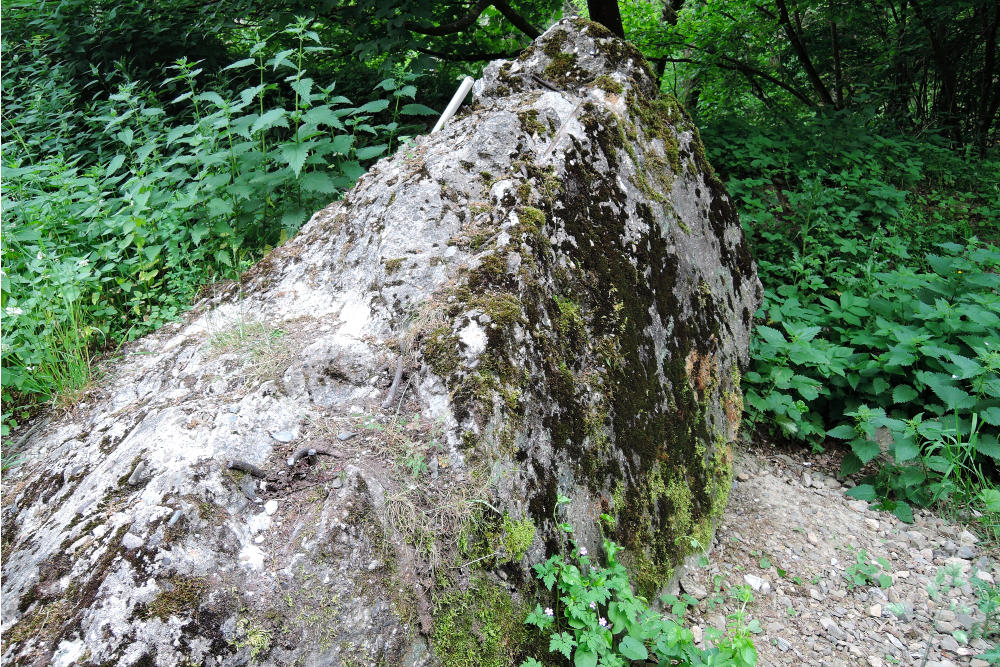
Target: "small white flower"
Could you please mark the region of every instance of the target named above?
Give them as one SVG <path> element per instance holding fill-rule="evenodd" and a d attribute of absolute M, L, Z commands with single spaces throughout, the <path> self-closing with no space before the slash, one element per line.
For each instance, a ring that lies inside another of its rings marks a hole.
<path fill-rule="evenodd" d="M 42 260 L 43 258 L 43 254 L 40 250 L 35 257 L 39 260 Z"/>
<path fill-rule="evenodd" d="M 580 556 L 586 556 L 588 552 L 587 551 L 586 547 L 581 547 L 579 552 L 580 554 Z"/>
<path fill-rule="evenodd" d="M 552 608 L 547 607 L 544 611 L 545 615 L 549 617 L 553 617 L 554 615 Z"/>
<path fill-rule="evenodd" d="M 957 379 L 958 376 L 954 374 L 951 375 L 952 379 Z"/>
<path fill-rule="evenodd" d="M 599 618 L 599 625 L 603 628 L 607 628 L 608 626 L 608 622 L 604 617 L 600 617 L 602 618 Z"/>
<path fill-rule="evenodd" d="M 23 310 L 21 308 L 12 306 L 5 309 L 5 313 L 9 316 L 17 316 L 23 314 Z"/>
<path fill-rule="evenodd" d="M 596 610 L 596 602 L 592 601 L 589 606 L 592 610 Z"/>
<path fill-rule="evenodd" d="M 78 268 L 79 267 L 83 267 L 89 265 L 89 259 L 85 258 L 81 258 L 83 259 L 78 260 L 76 264 Z"/>

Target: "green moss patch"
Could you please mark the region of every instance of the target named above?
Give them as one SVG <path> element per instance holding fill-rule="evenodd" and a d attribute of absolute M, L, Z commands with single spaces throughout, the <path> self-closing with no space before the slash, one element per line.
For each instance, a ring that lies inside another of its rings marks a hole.
<path fill-rule="evenodd" d="M 163 589 L 140 613 L 141 618 L 158 618 L 165 621 L 170 617 L 194 612 L 197 608 L 200 600 L 208 589 L 205 579 L 196 577 L 175 576 L 160 585 Z"/>
<path fill-rule="evenodd" d="M 435 598 L 433 611 L 434 627 L 431 639 L 435 654 L 445 667 L 507 667 L 517 663 L 517 659 L 528 640 L 528 632 L 523 622 L 528 610 L 515 604 L 509 594 L 482 575 L 474 575 L 465 590 L 451 590 Z"/>

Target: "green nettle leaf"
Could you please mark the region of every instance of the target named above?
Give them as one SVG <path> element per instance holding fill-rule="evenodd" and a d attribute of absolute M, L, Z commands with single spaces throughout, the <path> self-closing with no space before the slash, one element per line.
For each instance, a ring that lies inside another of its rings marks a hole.
<path fill-rule="evenodd" d="M 864 464 L 866 464 L 878 456 L 881 451 L 880 446 L 875 441 L 859 438 L 851 442 L 852 451 L 860 460 Z"/>
<path fill-rule="evenodd" d="M 287 111 L 281 108 L 277 108 L 268 110 L 255 121 L 250 129 L 250 133 L 253 134 L 278 126 L 288 128 Z"/>
<path fill-rule="evenodd" d="M 314 81 L 308 77 L 304 77 L 291 83 L 290 86 L 299 96 L 308 100 Z"/>
<path fill-rule="evenodd" d="M 892 511 L 895 516 L 905 523 L 913 523 L 914 519 L 912 509 L 909 504 L 901 501 L 897 501 Z M 892 581 L 890 577 L 887 584 L 881 583 L 881 577 L 886 575 L 880 575 L 880 585 L 887 587 L 892 585 Z"/>
<path fill-rule="evenodd" d="M 847 424 L 841 424 L 827 431 L 826 435 L 830 437 L 844 440 L 854 438 L 856 434 L 854 426 Z"/>
<path fill-rule="evenodd" d="M 387 148 L 387 144 L 381 144 L 379 145 L 362 147 L 356 150 L 356 156 L 358 160 L 365 160 L 370 159 L 382 154 Z"/>
<path fill-rule="evenodd" d="M 334 155 L 345 155 L 350 151 L 354 143 L 355 137 L 352 135 L 338 135 L 333 138 L 330 153 Z"/>
<path fill-rule="evenodd" d="M 333 177 L 328 174 L 320 171 L 306 173 L 301 175 L 298 181 L 300 185 L 304 190 L 325 194 L 334 194 L 337 190 Z"/>
<path fill-rule="evenodd" d="M 209 215 L 213 217 L 219 217 L 233 214 L 233 206 L 232 202 L 218 197 L 215 197 L 208 201 L 207 207 Z M 199 240 L 195 240 L 196 244 Z"/>
<path fill-rule="evenodd" d="M 903 488 L 910 487 L 916 487 L 923 483 L 926 479 L 926 474 L 919 466 L 911 465 L 902 468 L 899 473 L 899 479 L 900 483 Z"/>
<path fill-rule="evenodd" d="M 903 404 L 911 402 L 919 395 L 917 391 L 910 386 L 904 384 L 902 385 L 898 385 L 893 389 L 892 396 L 892 402 L 895 404 Z"/>
<path fill-rule="evenodd" d="M 191 228 L 190 232 L 192 240 L 196 245 L 200 244 L 202 239 L 209 234 L 209 230 L 207 226 L 203 224 L 198 224 Z"/>
<path fill-rule="evenodd" d="M 993 426 L 1000 426 L 1000 407 L 989 407 L 980 410 L 979 414 L 982 421 Z"/>
<path fill-rule="evenodd" d="M 632 660 L 646 660 L 649 655 L 644 643 L 630 635 L 623 638 L 619 644 L 619 652 L 626 658 Z"/>
<path fill-rule="evenodd" d="M 410 103 L 412 104 L 407 104 L 400 108 L 400 115 L 434 116 L 439 115 L 439 112 L 425 105 L 416 103 Z"/>
<path fill-rule="evenodd" d="M 975 443 L 975 450 L 980 453 L 1000 461 L 1000 444 L 994 435 L 985 433 L 979 433 Z"/>
<path fill-rule="evenodd" d="M 117 171 L 122 165 L 124 162 L 126 156 L 119 154 L 114 157 L 109 163 L 105 171 L 105 176 L 110 176 L 116 173 Z"/>
<path fill-rule="evenodd" d="M 333 111 L 328 105 L 322 105 L 311 108 L 303 116 L 303 122 L 315 125 L 327 125 L 336 129 L 343 129 L 343 124 L 340 120 L 338 114 Z"/>
<path fill-rule="evenodd" d="M 931 386 L 932 391 L 953 411 L 957 411 L 972 408 L 975 404 L 975 398 L 965 391 L 957 387 L 945 385 L 939 385 L 937 386 Z"/>
<path fill-rule="evenodd" d="M 377 113 L 385 110 L 389 105 L 389 100 L 374 100 L 364 104 L 353 112 L 352 115 L 355 115 L 369 113 Z"/>
<path fill-rule="evenodd" d="M 897 434 L 892 445 L 893 453 L 893 458 L 898 462 L 903 462 L 911 460 L 919 455 L 920 451 L 920 447 L 911 435 Z"/>
<path fill-rule="evenodd" d="M 849 489 L 845 494 L 854 498 L 871 502 L 877 499 L 876 491 L 873 485 L 869 484 L 861 484 Z"/>
<path fill-rule="evenodd" d="M 980 500 L 983 504 L 985 509 L 990 512 L 1000 512 L 1000 490 L 991 488 L 980 490 L 979 497 Z"/>
<path fill-rule="evenodd" d="M 214 254 L 215 259 L 219 263 L 232 268 L 232 259 L 229 253 L 224 250 L 217 250 Z"/>
<path fill-rule="evenodd" d="M 787 342 L 781 332 L 766 326 L 758 326 L 755 330 L 764 340 L 773 345 L 780 346 L 787 345 Z"/>
<path fill-rule="evenodd" d="M 298 176 L 310 152 L 312 145 L 311 141 L 303 143 L 290 143 L 281 145 L 278 150 L 281 158 L 294 173 L 297 177 Z"/>
<path fill-rule="evenodd" d="M 246 58 L 237 61 L 225 67 L 222 71 L 246 67 L 255 64 L 255 58 Z"/>

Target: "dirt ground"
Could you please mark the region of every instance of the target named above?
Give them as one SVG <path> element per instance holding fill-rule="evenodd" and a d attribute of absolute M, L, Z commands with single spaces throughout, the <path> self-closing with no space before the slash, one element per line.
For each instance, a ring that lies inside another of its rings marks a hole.
<path fill-rule="evenodd" d="M 985 604 L 991 593 L 995 607 L 1000 601 L 994 582 L 1000 575 L 996 556 L 965 527 L 920 509 L 913 524 L 905 524 L 889 513 L 870 509 L 868 503 L 845 496 L 845 488 L 832 473 L 840 466 L 835 453 L 817 456 L 791 455 L 772 448 L 753 447 L 741 453 L 736 462 L 737 479 L 706 564 L 690 570 L 681 580 L 681 590 L 700 601 L 686 613 L 697 640 L 708 627 L 724 628 L 741 604 L 733 598 L 733 586 L 750 586 L 754 599 L 746 605 L 746 623 L 752 623 L 761 665 L 878 666 L 898 664 L 937 667 L 956 665 L 987 666 L 989 661 L 975 657 L 997 646 L 1000 611 Z"/>

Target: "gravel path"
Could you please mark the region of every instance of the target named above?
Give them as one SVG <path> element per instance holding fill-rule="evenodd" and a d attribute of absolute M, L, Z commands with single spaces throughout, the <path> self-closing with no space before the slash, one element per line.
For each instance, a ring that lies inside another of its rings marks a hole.
<path fill-rule="evenodd" d="M 815 461 L 771 452 L 743 452 L 736 464 L 737 479 L 706 566 L 694 569 L 681 579 L 681 590 L 700 601 L 687 615 L 697 640 L 708 627 L 723 628 L 738 604 L 731 595 L 733 585 L 748 585 L 755 591 L 746 611 L 760 626 L 755 638 L 761 665 L 886 666 L 895 664 L 934 667 L 965 665 L 984 667 L 990 663 L 974 657 L 998 645 L 998 610 L 988 617 L 979 607 L 979 598 L 1000 576 L 995 553 L 989 553 L 966 528 L 920 510 L 913 524 L 904 524 L 888 513 L 869 510 L 867 503 L 849 498 L 838 480 L 815 469 Z M 857 564 L 862 552 L 872 580 L 881 574 L 891 577 L 884 587 L 864 577 Z M 846 576 L 855 572 L 864 583 L 855 586 Z M 993 634 L 983 638 L 984 625 Z M 992 587 L 996 604 L 1000 598 Z"/>

